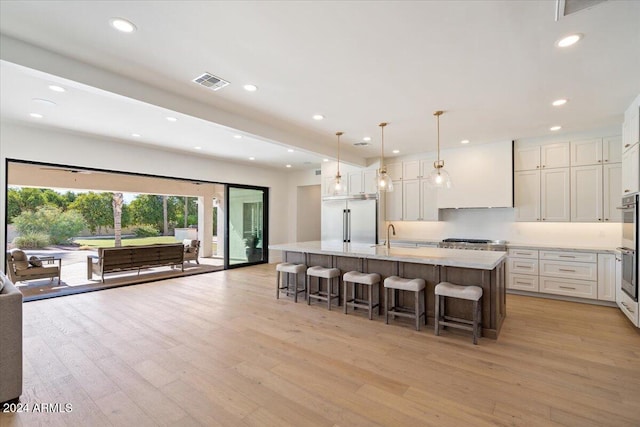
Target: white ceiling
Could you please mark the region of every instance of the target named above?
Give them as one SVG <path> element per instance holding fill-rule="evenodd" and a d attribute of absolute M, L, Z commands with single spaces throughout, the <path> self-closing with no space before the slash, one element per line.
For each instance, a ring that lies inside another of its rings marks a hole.
<path fill-rule="evenodd" d="M 547 135 L 551 125 L 562 124 L 562 134 L 622 124 L 622 112 L 640 91 L 640 1 L 609 1 L 555 21 L 555 1 L 436 1 L 414 2 L 382 1 L 303 2 L 107 1 L 1 1 L 0 6 L 1 33 L 246 119 L 244 123 L 265 123 L 296 136 L 281 142 L 249 125 L 228 129 L 182 114 L 174 125 L 164 121 L 165 109 L 77 84 L 63 97 L 37 91 L 38 80 L 55 79 L 10 64 L 2 63 L 2 118 L 28 121 L 34 96 L 61 101 L 44 124 L 191 151 L 198 145 L 208 154 L 243 160 L 257 152 L 266 165 L 281 167 L 291 157 L 298 166 L 335 153 L 335 131 L 344 131 L 348 154 L 362 158 L 379 155 L 379 121 L 391 122 L 385 131 L 385 151 L 399 149 L 401 155 L 435 150 L 435 110 L 442 109 L 441 134 L 443 146 L 457 146 L 462 139 L 470 139 L 472 144 Z M 216 93 L 196 85 L 190 81 L 206 70 L 232 83 Z M 111 17 L 123 17 L 135 23 L 138 31 L 129 35 L 116 32 L 107 24 Z M 585 35 L 577 45 L 561 50 L 553 45 L 558 38 L 575 31 Z M 373 138 L 371 147 L 352 147 L 366 135 Z M 570 103 L 560 108 L 551 107 L 553 99 L 567 97 Z M 288 153 L 283 145 L 304 147 L 305 153 Z M 247 82 L 260 87 L 252 94 L 241 88 Z M 310 119 L 316 112 L 325 115 L 323 122 Z M 247 136 L 241 140 L 228 139 L 239 132 Z M 144 135 L 139 140 L 130 136 L 133 131 Z"/>

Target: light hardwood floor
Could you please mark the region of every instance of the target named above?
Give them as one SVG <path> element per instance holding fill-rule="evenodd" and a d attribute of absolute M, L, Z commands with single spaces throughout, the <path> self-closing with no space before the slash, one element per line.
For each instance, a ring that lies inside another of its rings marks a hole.
<path fill-rule="evenodd" d="M 436 338 L 431 325 L 417 333 L 407 321 L 385 325 L 382 317 L 369 322 L 364 311 L 344 316 L 342 307 L 329 312 L 324 304 L 311 306 L 287 298 L 275 299 L 275 267 L 266 265 L 26 303 L 24 307 L 24 403 L 72 403 L 72 412 L 0 414 L 0 426 L 137 426 L 241 426 L 339 426 L 392 425 L 417 426 L 640 426 L 640 334 L 616 308 L 596 306 L 511 295 L 507 296 L 507 317 L 498 341 L 482 338 L 474 347 L 468 334 L 447 332 Z"/>

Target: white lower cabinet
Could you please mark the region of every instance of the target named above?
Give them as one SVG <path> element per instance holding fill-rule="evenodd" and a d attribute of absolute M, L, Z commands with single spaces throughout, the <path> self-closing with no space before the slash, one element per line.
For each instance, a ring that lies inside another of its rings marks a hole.
<path fill-rule="evenodd" d="M 598 262 L 598 287 L 597 296 L 598 300 L 612 301 L 616 301 L 616 258 L 614 254 L 597 254 Z"/>
<path fill-rule="evenodd" d="M 613 254 L 603 253 L 554 250 L 509 249 L 507 264 L 507 288 L 515 290 L 606 301 L 616 301 L 616 259 Z"/>

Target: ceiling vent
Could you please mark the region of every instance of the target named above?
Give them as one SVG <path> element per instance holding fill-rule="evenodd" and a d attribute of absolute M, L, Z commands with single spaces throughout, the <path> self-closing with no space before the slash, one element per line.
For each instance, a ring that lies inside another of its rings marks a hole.
<path fill-rule="evenodd" d="M 321 175 L 321 171 L 320 169 L 316 169 L 315 171 L 315 175 L 317 176 Z"/>
<path fill-rule="evenodd" d="M 563 17 L 580 11 L 586 9 L 593 7 L 601 3 L 603 3 L 608 0 L 556 0 L 556 21 Z"/>
<path fill-rule="evenodd" d="M 193 82 L 208 88 L 214 91 L 216 91 L 230 84 L 229 82 L 224 80 L 209 73 L 204 73 L 198 77 L 193 80 Z"/>
<path fill-rule="evenodd" d="M 371 144 L 367 142 L 357 142 L 352 145 L 357 146 L 368 146 Z"/>

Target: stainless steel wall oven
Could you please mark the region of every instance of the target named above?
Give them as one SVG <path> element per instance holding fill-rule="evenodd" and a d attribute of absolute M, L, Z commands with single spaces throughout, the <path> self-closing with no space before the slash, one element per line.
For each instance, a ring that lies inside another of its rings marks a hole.
<path fill-rule="evenodd" d="M 621 286 L 623 291 L 635 301 L 638 301 L 637 259 L 638 249 L 638 194 L 623 197 L 621 207 L 623 220 L 622 225 L 622 247 L 618 249 L 622 252 L 622 281 Z"/>

